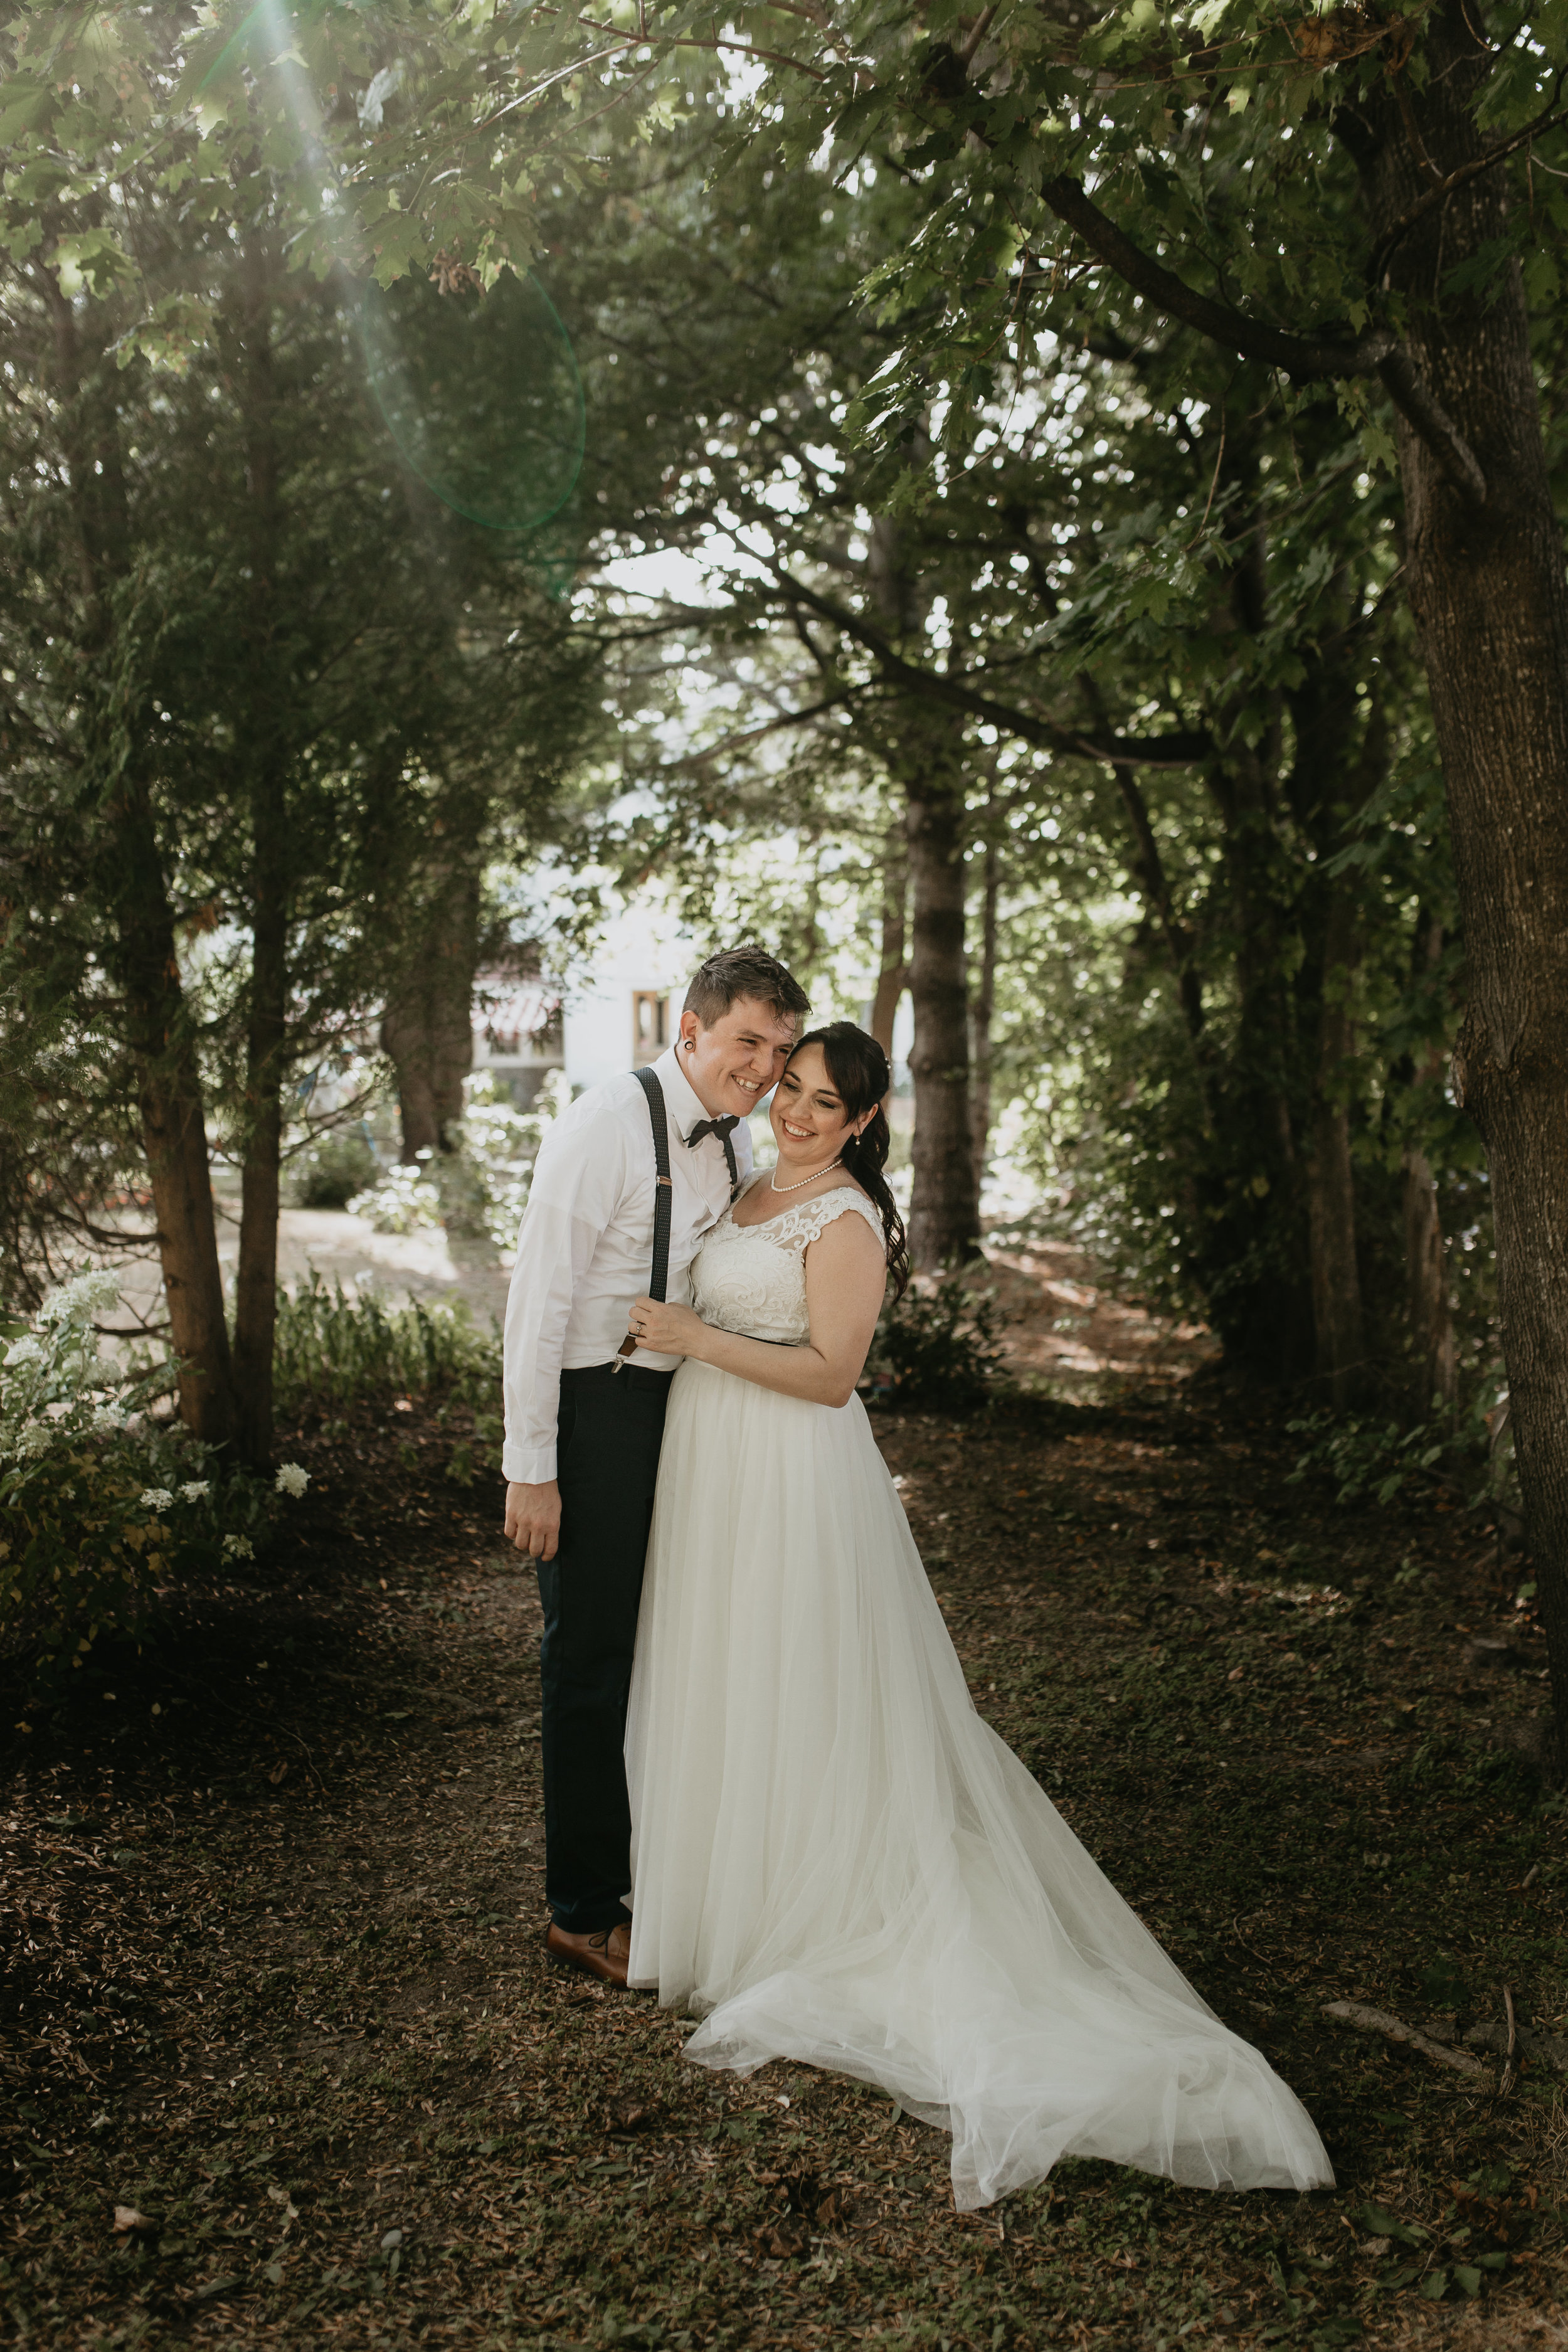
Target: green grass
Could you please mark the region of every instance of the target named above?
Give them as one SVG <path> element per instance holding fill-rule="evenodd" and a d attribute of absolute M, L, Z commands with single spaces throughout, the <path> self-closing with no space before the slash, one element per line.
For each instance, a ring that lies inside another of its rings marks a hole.
<path fill-rule="evenodd" d="M 338 1281 L 329 1289 L 313 1269 L 309 1281 L 291 1292 L 280 1288 L 274 1355 L 277 1409 L 283 1419 L 398 1394 L 447 1392 L 475 1405 L 493 1405 L 500 1386 L 500 1334 L 481 1332 L 463 1303 L 389 1307 L 373 1293 L 346 1293 Z"/>

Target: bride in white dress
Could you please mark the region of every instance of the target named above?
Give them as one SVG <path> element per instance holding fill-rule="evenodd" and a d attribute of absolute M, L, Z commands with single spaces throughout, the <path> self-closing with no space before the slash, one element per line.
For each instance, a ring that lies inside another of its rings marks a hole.
<path fill-rule="evenodd" d="M 951 2132 L 955 2203 L 972 2210 L 1044 2177 L 1062 2155 L 1104 2158 L 1205 2188 L 1326 2188 L 1334 2177 L 1310 2117 L 1258 2053 L 1216 2019 L 1107 1880 L 1030 1775 L 978 1714 L 856 1389 L 891 1268 L 903 1285 L 904 1234 L 885 1183 L 887 1062 L 876 1042 L 847 1023 L 803 1037 L 771 1106 L 779 1166 L 754 1177 L 709 1234 L 693 1268 L 695 1309 L 636 1301 L 630 1324 L 653 1349 L 684 1357 L 669 1396 L 626 1730 L 634 1875 L 629 1981 L 704 2016 L 688 2054 L 743 2074 L 782 2057 L 878 2083 L 910 2112 Z"/>

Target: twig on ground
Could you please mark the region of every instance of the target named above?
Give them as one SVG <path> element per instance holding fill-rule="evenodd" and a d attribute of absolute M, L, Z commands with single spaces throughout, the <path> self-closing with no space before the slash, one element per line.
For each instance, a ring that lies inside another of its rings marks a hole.
<path fill-rule="evenodd" d="M 1392 2014 L 1356 2001 L 1338 2001 L 1322 2005 L 1321 2014 L 1348 2023 L 1359 2031 L 1378 2034 L 1395 2043 L 1405 2045 L 1464 2075 L 1489 2083 L 1491 2079 L 1489 2070 L 1468 2053 L 1443 2045 L 1416 2031 Z"/>
<path fill-rule="evenodd" d="M 1499 2085 L 1499 2097 L 1507 2095 L 1511 2089 L 1516 2077 L 1515 2056 L 1518 2040 L 1518 2032 L 1514 2004 L 1510 1988 L 1506 1984 L 1501 1988 L 1507 2025 L 1507 2045 L 1503 2068 Z"/>

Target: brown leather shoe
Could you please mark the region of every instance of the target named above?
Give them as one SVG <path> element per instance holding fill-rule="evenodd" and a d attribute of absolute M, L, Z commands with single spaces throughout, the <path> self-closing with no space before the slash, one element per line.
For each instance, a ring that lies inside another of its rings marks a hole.
<path fill-rule="evenodd" d="M 631 1930 L 625 1923 L 605 1930 L 582 1935 L 565 1932 L 552 1920 L 546 1933 L 545 1947 L 548 1958 L 555 1965 L 573 1968 L 610 1985 L 626 1987 Z"/>

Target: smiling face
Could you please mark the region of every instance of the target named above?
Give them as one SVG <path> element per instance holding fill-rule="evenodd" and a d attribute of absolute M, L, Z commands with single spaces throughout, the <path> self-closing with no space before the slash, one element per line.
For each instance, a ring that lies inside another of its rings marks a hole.
<path fill-rule="evenodd" d="M 782 1015 L 757 999 L 739 999 L 710 1027 L 704 1027 L 696 1013 L 688 1009 L 681 1015 L 678 1050 L 681 1070 L 710 1117 L 748 1116 L 776 1084 L 787 1060 L 796 1029 L 795 1016 Z"/>
<path fill-rule="evenodd" d="M 805 1045 L 789 1063 L 778 1083 L 769 1118 L 778 1147 L 780 1162 L 799 1178 L 814 1168 L 829 1166 L 872 1114 L 865 1112 L 853 1120 L 829 1076 L 821 1045 Z"/>

